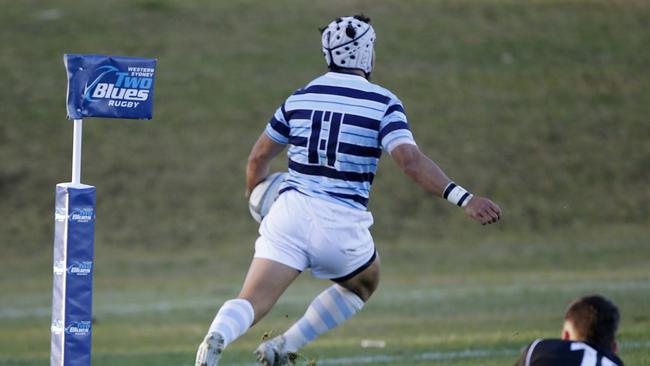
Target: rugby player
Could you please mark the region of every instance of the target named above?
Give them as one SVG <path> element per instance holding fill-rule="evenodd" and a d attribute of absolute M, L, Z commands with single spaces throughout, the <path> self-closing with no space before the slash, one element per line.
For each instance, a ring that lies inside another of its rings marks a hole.
<path fill-rule="evenodd" d="M 620 318 L 619 310 L 613 302 L 600 295 L 592 295 L 579 298 L 570 304 L 565 314 L 561 339 L 538 339 L 531 343 L 524 351 L 515 366 L 623 366 L 621 359 L 616 355 L 617 345 L 615 338 Z"/>
<path fill-rule="evenodd" d="M 321 31 L 322 49 L 329 71 L 295 92 L 276 111 L 252 149 L 248 160 L 246 181 L 248 193 L 268 175 L 271 160 L 288 146 L 288 177 L 280 188 L 281 194 L 261 223 L 254 256 L 239 296 L 225 302 L 218 312 L 197 352 L 196 366 L 216 366 L 224 348 L 265 316 L 280 296 L 303 270 L 310 269 L 313 277 L 332 280 L 334 284 L 317 296 L 309 306 L 305 314 L 284 333 L 261 344 L 255 353 L 261 365 L 288 365 L 290 355 L 329 330 L 339 325 L 362 309 L 379 283 L 380 262 L 369 229 L 374 220 L 367 207 L 371 187 L 382 151 L 387 152 L 407 175 L 433 196 L 442 197 L 462 208 L 467 215 L 483 224 L 496 223 L 501 217 L 501 209 L 490 200 L 473 194 L 454 182 L 430 159 L 420 151 L 410 130 L 402 102 L 390 91 L 369 81 L 375 59 L 374 46 L 376 35 L 368 17 L 358 15 L 336 19 Z"/>

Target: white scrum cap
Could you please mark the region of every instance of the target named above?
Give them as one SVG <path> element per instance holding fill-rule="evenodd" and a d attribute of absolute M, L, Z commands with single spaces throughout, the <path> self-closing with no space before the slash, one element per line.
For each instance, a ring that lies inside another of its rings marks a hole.
<path fill-rule="evenodd" d="M 372 60 L 374 44 L 376 37 L 375 31 L 369 23 L 369 18 L 362 15 L 357 15 L 353 17 L 346 17 L 338 18 L 322 29 L 322 49 L 327 63 L 330 67 L 335 66 L 339 68 L 359 69 L 363 70 L 366 75 L 369 75 L 372 69 Z"/>

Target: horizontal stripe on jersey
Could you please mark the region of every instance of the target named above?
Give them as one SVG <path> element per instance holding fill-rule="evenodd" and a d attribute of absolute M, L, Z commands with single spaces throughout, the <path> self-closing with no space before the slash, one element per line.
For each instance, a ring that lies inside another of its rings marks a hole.
<path fill-rule="evenodd" d="M 304 194 L 360 209 L 366 209 L 370 189 L 382 150 L 387 150 L 393 141 L 399 143 L 406 142 L 415 144 L 401 101 L 387 89 L 369 82 L 361 76 L 330 72 L 312 81 L 289 97 L 277 110 L 267 125 L 266 134 L 277 143 L 290 145 L 287 153 L 288 157 L 289 177 L 283 184 L 281 190 L 294 189 Z"/>
<path fill-rule="evenodd" d="M 325 94 L 330 95 L 343 96 L 355 99 L 366 100 L 386 104 L 390 101 L 390 97 L 379 93 L 365 91 L 356 88 L 352 88 L 328 85 L 313 84 L 305 88 L 297 91 L 293 95 L 312 94 Z"/>

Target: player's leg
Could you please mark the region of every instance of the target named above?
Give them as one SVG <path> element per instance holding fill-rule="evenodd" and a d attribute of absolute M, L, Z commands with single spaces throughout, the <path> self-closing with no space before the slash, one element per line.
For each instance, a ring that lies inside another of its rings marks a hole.
<path fill-rule="evenodd" d="M 379 280 L 379 263 L 369 228 L 372 223 L 372 215 L 366 211 L 350 208 L 323 200 L 306 197 L 299 197 L 304 203 L 305 216 L 310 217 L 308 238 L 310 244 L 304 248 L 312 274 L 316 278 L 332 279 L 336 283 L 317 296 L 311 303 L 303 316 L 282 335 L 261 344 L 256 351 L 258 361 L 265 366 L 288 365 L 288 356 L 327 331 L 341 324 L 358 312 L 376 288 Z"/>
<path fill-rule="evenodd" d="M 247 331 L 250 327 L 261 319 L 271 308 L 280 296 L 297 276 L 300 272 L 290 267 L 268 259 L 254 258 L 249 269 L 246 279 L 238 298 L 226 301 L 219 310 L 212 323 L 204 340 L 197 351 L 195 366 L 217 366 L 222 351 L 225 347 Z"/>
<path fill-rule="evenodd" d="M 265 316 L 279 298 L 293 281 L 297 278 L 300 273 L 298 270 L 273 260 L 262 258 L 254 258 L 245 280 L 244 284 L 238 298 L 246 300 L 253 305 L 254 313 L 254 320 L 252 324 L 255 324 Z"/>
<path fill-rule="evenodd" d="M 337 283 L 326 289 L 314 299 L 303 316 L 283 334 L 285 352 L 296 352 L 307 344 L 311 342 L 324 333 L 338 326 L 359 312 L 378 286 L 379 281 L 380 265 L 379 259 L 375 258 L 372 264 L 353 277 Z"/>
<path fill-rule="evenodd" d="M 376 255 L 375 259 L 369 267 L 357 275 L 349 279 L 337 282 L 338 284 L 359 296 L 366 303 L 378 286 L 380 277 L 380 260 L 378 255 Z"/>

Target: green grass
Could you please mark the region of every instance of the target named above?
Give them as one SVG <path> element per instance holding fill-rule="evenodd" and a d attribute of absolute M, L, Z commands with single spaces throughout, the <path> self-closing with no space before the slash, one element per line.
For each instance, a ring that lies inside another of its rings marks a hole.
<path fill-rule="evenodd" d="M 423 194 L 384 156 L 374 185 L 370 206 L 375 218 L 373 232 L 382 256 L 383 276 L 379 292 L 353 321 L 305 348 L 304 357 L 325 363 L 339 357 L 386 355 L 386 365 L 500 365 L 513 363 L 519 348 L 539 336 L 558 336 L 564 306 L 580 293 L 603 292 L 621 305 L 623 320 L 620 335 L 622 357 L 629 365 L 650 365 L 649 219 L 650 215 L 650 68 L 650 5 L 644 0 L 326 1 L 255 1 L 145 0 L 28 2 L 3 3 L 0 22 L 0 365 L 43 365 L 48 363 L 53 190 L 56 183 L 69 180 L 72 126 L 65 121 L 63 53 L 99 53 L 157 57 L 159 61 L 153 122 L 87 120 L 84 127 L 83 181 L 97 186 L 94 365 L 190 365 L 196 347 L 219 304 L 236 294 L 249 262 L 256 230 L 243 199 L 244 166 L 248 151 L 276 107 L 293 91 L 324 71 L 317 29 L 339 15 L 363 11 L 371 17 L 378 33 L 375 81 L 393 90 L 404 102 L 418 145 L 463 186 L 494 199 L 504 209 L 504 219 L 498 226 L 476 226 L 446 202 Z M 225 364 L 247 364 L 263 332 L 284 330 L 326 284 L 305 278 L 294 284 L 267 319 L 227 350 Z M 386 340 L 384 349 L 360 348 L 362 338 Z M 273 169 L 283 169 L 286 162 L 278 158 Z"/>
<path fill-rule="evenodd" d="M 647 224 L 650 204 L 650 139 L 650 69 L 648 17 L 650 9 L 646 1 L 410 1 L 319 1 L 306 3 L 297 1 L 134 1 L 65 1 L 46 6 L 29 0 L 4 6 L 0 19 L 0 71 L 2 119 L 0 126 L 0 183 L 3 248 L 25 254 L 51 241 L 53 186 L 70 178 L 71 124 L 64 120 L 65 73 L 61 58 L 64 52 L 139 55 L 160 58 L 153 122 L 88 120 L 84 132 L 83 181 L 98 186 L 98 243 L 113 246 L 140 246 L 173 248 L 202 247 L 221 239 L 237 240 L 255 228 L 242 218 L 247 210 L 242 196 L 245 159 L 251 146 L 278 105 L 296 89 L 324 70 L 316 28 L 339 14 L 363 11 L 372 16 L 378 35 L 375 80 L 398 94 L 404 103 L 418 144 L 459 183 L 502 204 L 506 220 L 496 231 L 523 235 L 563 228 L 585 229 L 619 223 Z M 465 218 L 443 201 L 429 198 L 402 175 L 388 157 L 383 157 L 369 206 L 376 215 L 375 232 L 386 238 L 453 237 L 460 229 L 480 238 L 481 228 L 467 227 Z M 46 10 L 59 10 L 60 18 L 42 19 Z M 274 169 L 283 169 L 287 163 L 279 158 Z"/>
<path fill-rule="evenodd" d="M 477 242 L 442 242 L 378 243 L 383 260 L 383 279 L 378 291 L 361 313 L 348 323 L 327 334 L 303 350 L 303 363 L 314 358 L 325 364 L 339 358 L 382 357 L 368 364 L 405 365 L 494 365 L 514 363 L 519 349 L 537 337 L 556 337 L 560 334 L 563 310 L 575 296 L 597 292 L 612 298 L 620 306 L 623 318 L 619 335 L 622 356 L 629 365 L 650 365 L 647 349 L 650 345 L 650 319 L 647 314 L 650 303 L 650 278 L 645 260 L 650 254 L 643 230 L 622 227 L 590 238 L 568 232 L 560 232 L 561 242 L 552 237 L 531 237 L 530 241 L 485 239 Z M 152 256 L 148 250 L 135 250 L 125 256 L 123 250 L 98 249 L 95 271 L 95 322 L 93 332 L 93 365 L 190 365 L 196 348 L 217 308 L 223 301 L 236 295 L 249 259 L 247 253 L 219 253 L 219 249 L 179 253 L 178 257 Z M 19 260 L 2 269 L 0 312 L 0 365 L 45 365 L 49 352 L 50 275 L 47 255 L 34 258 Z M 305 275 L 283 296 L 269 316 L 229 348 L 223 364 L 250 364 L 253 360 L 251 353 L 265 332 L 282 332 L 301 315 L 311 299 L 326 286 L 327 282 L 314 280 Z M 386 348 L 361 348 L 362 339 L 385 340 Z M 252 248 L 250 242 L 236 244 Z"/>

